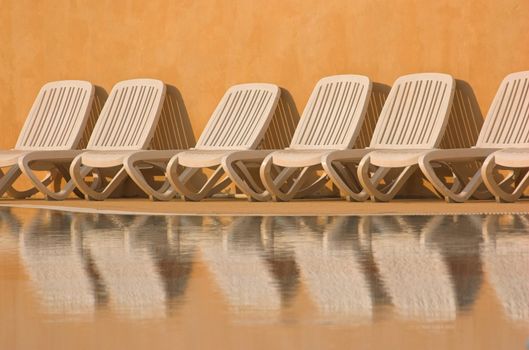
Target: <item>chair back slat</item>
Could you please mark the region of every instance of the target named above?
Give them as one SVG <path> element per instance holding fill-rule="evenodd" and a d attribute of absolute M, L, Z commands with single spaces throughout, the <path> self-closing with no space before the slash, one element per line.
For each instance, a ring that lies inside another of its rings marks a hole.
<path fill-rule="evenodd" d="M 174 87 L 170 85 L 166 85 L 166 94 L 163 106 L 156 130 L 152 139 L 149 149 L 156 150 L 183 150 L 195 146 L 195 139 L 185 104 L 179 91 Z"/>
<path fill-rule="evenodd" d="M 258 147 L 258 149 L 283 149 L 289 146 L 292 140 L 295 130 L 300 118 L 299 114 L 293 99 L 288 90 L 281 89 L 281 95 L 279 99 L 273 116 L 266 132 L 261 142 Z"/>

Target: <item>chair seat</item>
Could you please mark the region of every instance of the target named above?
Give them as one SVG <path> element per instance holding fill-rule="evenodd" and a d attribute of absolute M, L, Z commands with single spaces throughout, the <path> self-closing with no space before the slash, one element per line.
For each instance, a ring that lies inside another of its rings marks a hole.
<path fill-rule="evenodd" d="M 529 148 L 510 148 L 501 150 L 494 153 L 494 158 L 497 165 L 516 168 L 525 167 L 529 167 Z"/>
<path fill-rule="evenodd" d="M 138 151 L 126 150 L 128 151 L 87 151 L 82 154 L 82 164 L 92 167 L 107 167 L 118 166 L 122 165 L 125 158 L 130 155 Z"/>
<path fill-rule="evenodd" d="M 417 164 L 419 157 L 424 154 L 430 151 L 429 149 L 420 149 L 408 150 L 378 150 L 368 153 L 372 164 L 383 167 L 403 167 L 411 165 Z"/>
<path fill-rule="evenodd" d="M 14 150 L 0 150 L 0 167 L 12 166 L 13 165 L 17 163 L 19 158 L 24 155 L 29 153 L 32 151 L 26 151 L 18 150 L 12 149 Z"/>
<path fill-rule="evenodd" d="M 305 150 L 297 149 L 287 149 L 274 152 L 272 156 L 274 164 L 285 167 L 304 167 L 309 166 L 316 165 L 321 163 L 321 158 L 324 154 L 334 151 L 330 149 Z"/>
<path fill-rule="evenodd" d="M 188 167 L 203 168 L 207 167 L 216 166 L 220 164 L 223 157 L 233 151 L 231 150 L 204 150 L 194 149 L 192 150 L 185 151 L 178 154 L 179 164 Z"/>

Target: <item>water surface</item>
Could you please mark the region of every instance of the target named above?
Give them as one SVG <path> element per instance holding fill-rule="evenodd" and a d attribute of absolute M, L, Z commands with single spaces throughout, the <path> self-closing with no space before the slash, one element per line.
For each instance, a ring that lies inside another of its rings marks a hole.
<path fill-rule="evenodd" d="M 2 208 L 0 212 L 0 349 L 126 349 L 159 348 L 321 349 L 344 348 L 367 349 L 524 349 L 529 335 L 529 216 L 519 215 L 467 216 L 260 217 L 139 216 L 68 213 L 43 210 Z"/>

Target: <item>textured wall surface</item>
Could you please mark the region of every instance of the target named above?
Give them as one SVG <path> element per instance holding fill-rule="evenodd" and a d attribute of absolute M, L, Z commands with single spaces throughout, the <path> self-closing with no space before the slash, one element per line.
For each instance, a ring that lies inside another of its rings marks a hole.
<path fill-rule="evenodd" d="M 138 77 L 152 77 L 161 79 L 178 87 L 186 104 L 195 134 L 199 134 L 225 89 L 232 84 L 255 81 L 274 82 L 289 90 L 301 112 L 316 81 L 322 76 L 340 73 L 356 73 L 369 75 L 374 81 L 390 84 L 400 75 L 413 72 L 428 71 L 447 72 L 471 84 L 484 115 L 502 78 L 510 72 L 529 69 L 529 0 L 482 0 L 470 1 L 448 0 L 427 1 L 398 0 L 354 0 L 298 1 L 288 0 L 224 1 L 202 0 L 66 1 L 0 0 L 0 104 L 2 127 L 1 148 L 12 147 L 35 96 L 41 85 L 50 80 L 69 79 L 87 79 L 108 89 L 119 80 Z"/>

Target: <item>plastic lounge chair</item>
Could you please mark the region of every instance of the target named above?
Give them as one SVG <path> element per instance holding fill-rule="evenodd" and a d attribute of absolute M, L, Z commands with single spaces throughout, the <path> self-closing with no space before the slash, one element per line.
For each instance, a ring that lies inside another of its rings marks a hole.
<path fill-rule="evenodd" d="M 418 167 L 418 159 L 424 153 L 436 147 L 440 142 L 448 121 L 449 114 L 455 87 L 454 79 L 449 74 L 433 73 L 421 73 L 402 76 L 397 79 L 391 90 L 380 115 L 369 147 L 365 149 L 356 149 L 335 151 L 324 155 L 322 159 L 322 164 L 333 183 L 345 194 L 347 199 L 360 201 L 365 200 L 370 196 L 374 201 L 387 201 L 393 198 L 408 179 Z M 361 187 L 345 174 L 344 168 L 351 168 L 358 164 L 357 173 Z M 382 185 L 380 181 L 394 168 L 403 168 L 395 179 Z M 372 166 L 379 167 L 371 174 Z"/>
<path fill-rule="evenodd" d="M 232 86 L 226 93 L 217 107 L 201 135 L 195 148 L 176 154 L 168 163 L 166 174 L 172 186 L 184 199 L 197 201 L 215 194 L 228 186 L 236 178 L 235 184 L 239 185 L 245 181 L 253 181 L 252 176 L 244 165 L 244 160 L 261 159 L 272 151 L 257 149 L 265 134 L 272 118 L 280 95 L 280 88 L 274 84 L 258 84 L 243 84 Z M 209 168 L 214 169 L 213 174 L 200 186 L 191 178 L 203 168 Z M 161 199 L 167 199 L 171 194 L 170 189 L 164 194 L 158 191 L 160 195 L 150 192 Z M 232 165 L 236 161 L 238 170 L 234 169 Z M 259 193 L 254 193 L 255 197 L 259 198 Z M 222 178 L 226 171 L 227 176 Z"/>
<path fill-rule="evenodd" d="M 271 153 L 264 160 L 260 169 L 261 180 L 268 192 L 263 195 L 262 199 L 268 199 L 271 195 L 274 200 L 288 201 L 296 196 L 300 197 L 314 192 L 328 181 L 327 175 L 324 173 L 318 177 L 313 175 L 317 169 L 321 169 L 321 159 L 323 155 L 334 150 L 347 149 L 353 146 L 362 127 L 371 93 L 371 83 L 368 77 L 357 75 L 337 75 L 323 78 L 319 81 L 313 91 L 297 127 L 292 141 L 289 148 Z M 275 168 L 283 168 L 274 176 Z M 236 181 L 240 188 L 245 187 Z"/>
<path fill-rule="evenodd" d="M 165 186 L 156 189 L 147 182 L 141 171 L 141 167 L 148 163 L 166 164 L 179 153 L 185 149 L 165 151 L 139 151 L 127 157 L 124 161 L 125 169 L 133 181 L 148 195 L 151 200 L 168 200 L 180 193 L 188 200 L 199 200 L 212 195 L 226 187 L 230 182 L 232 166 L 226 167 L 228 171 L 228 176 L 217 184 L 224 172 L 222 157 L 231 155 L 236 157 L 243 150 L 251 149 L 250 155 L 262 159 L 270 150 L 255 150 L 263 141 L 272 144 L 279 141 L 274 138 L 263 140 L 273 128 L 267 129 L 274 113 L 280 90 L 277 86 L 269 84 L 240 84 L 232 87 L 228 90 L 219 104 L 195 148 L 185 151 L 182 163 L 173 163 L 174 180 L 167 171 L 169 181 L 177 182 L 173 187 Z M 203 167 L 211 167 L 216 168 L 214 175 L 206 183 L 200 191 L 196 189 L 205 177 L 195 176 Z M 244 165 L 237 163 L 244 171 L 243 179 L 238 175 L 231 180 L 251 181 L 252 176 Z M 176 179 L 176 173 L 180 165 L 185 165 L 187 168 L 182 175 L 183 179 Z M 179 186 L 183 188 L 182 192 L 174 189 Z M 255 197 L 259 197 L 259 193 L 255 193 Z M 228 130 L 223 126 L 229 126 Z"/>
<path fill-rule="evenodd" d="M 103 200 L 112 194 L 127 177 L 127 173 L 123 164 L 126 157 L 138 151 L 145 150 L 153 146 L 156 136 L 159 132 L 162 110 L 166 96 L 166 86 L 161 80 L 147 79 L 135 79 L 120 82 L 113 87 L 108 100 L 103 109 L 85 151 L 76 157 L 71 164 L 70 173 L 76 185 L 85 195 L 86 199 Z M 95 180 L 90 184 L 86 182 L 85 178 L 92 170 Z M 175 133 L 175 126 L 166 126 L 165 132 L 170 135 Z M 109 183 L 105 183 L 104 176 L 113 176 Z"/>
<path fill-rule="evenodd" d="M 529 71 L 510 74 L 506 79 L 510 84 L 504 89 L 508 90 L 505 94 L 507 101 L 496 108 L 506 110 L 509 116 L 502 126 L 491 125 L 492 128 L 496 127 L 499 131 L 496 137 L 496 142 L 500 143 L 503 149 L 496 152 L 488 156 L 483 165 L 481 171 L 484 183 L 488 189 L 495 197 L 497 201 L 513 202 L 519 199 L 529 184 L 529 75 Z M 511 174 L 506 177 L 499 183 L 495 180 L 495 168 L 511 170 Z M 506 182 L 508 182 L 511 178 L 515 180 L 514 189 L 508 192 L 501 186 Z M 522 171 L 526 171 L 525 175 L 520 176 Z"/>
<path fill-rule="evenodd" d="M 447 201 L 464 202 L 476 193 L 476 191 L 483 181 L 498 200 L 513 201 L 520 197 L 524 188 L 529 182 L 529 175 L 525 176 L 511 195 L 505 192 L 500 186 L 513 180 L 512 174 L 503 180 L 501 184 L 496 184 L 493 172 L 496 165 L 511 168 L 529 167 L 529 71 L 509 74 L 501 84 L 491 106 L 475 147 L 467 149 L 447 149 L 431 151 L 419 158 L 419 164 L 425 176 L 444 197 Z M 482 170 L 478 170 L 466 184 L 457 174 L 457 169 L 452 169 L 454 183 L 449 189 L 435 172 L 434 166 L 438 164 L 444 164 L 451 167 L 453 163 L 467 163 L 471 161 L 483 161 L 486 157 Z M 526 152 L 521 148 L 503 149 L 507 147 L 526 147 Z"/>
<path fill-rule="evenodd" d="M 47 83 L 41 89 L 29 113 L 14 149 L 0 151 L 0 167 L 10 167 L 5 174 L 0 170 L 0 195 L 7 194 L 15 198 L 25 198 L 35 194 L 40 191 L 48 198 L 60 198 L 62 190 L 58 188 L 62 177 L 69 181 L 68 167 L 69 161 L 81 151 L 75 149 L 79 147 L 85 130 L 97 117 L 93 102 L 97 87 L 86 81 L 66 80 Z M 23 172 L 35 186 L 27 190 L 21 191 L 14 189 L 13 184 Z M 33 171 L 33 166 L 35 170 L 50 172 L 45 178 L 39 179 Z M 47 188 L 53 182 L 54 189 Z M 65 187 L 70 188 L 71 183 Z"/>

